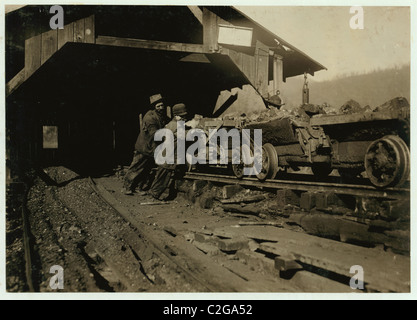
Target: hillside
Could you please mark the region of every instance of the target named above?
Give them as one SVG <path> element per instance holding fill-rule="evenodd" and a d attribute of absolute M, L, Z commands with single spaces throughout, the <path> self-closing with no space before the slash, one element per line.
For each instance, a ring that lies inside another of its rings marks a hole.
<path fill-rule="evenodd" d="M 310 103 L 319 104 L 327 103 L 337 108 L 344 104 L 348 100 L 353 99 L 363 106 L 369 105 L 372 106 L 378 106 L 395 97 L 405 97 L 410 102 L 410 65 L 401 67 L 375 71 L 367 74 L 353 75 L 342 77 L 334 80 L 321 82 L 315 81 L 313 77 L 308 77 L 310 93 Z M 302 90 L 304 79 L 301 75 L 301 77 L 288 78 L 281 91 L 281 95 L 287 106 L 297 106 L 301 104 L 302 100 Z"/>

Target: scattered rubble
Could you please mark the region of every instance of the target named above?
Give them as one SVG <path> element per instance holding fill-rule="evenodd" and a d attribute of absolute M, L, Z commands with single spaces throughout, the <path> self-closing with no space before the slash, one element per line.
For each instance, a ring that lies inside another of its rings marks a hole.
<path fill-rule="evenodd" d="M 356 101 L 351 99 L 342 105 L 339 110 L 341 114 L 349 114 L 356 113 L 364 111 L 363 110 L 359 103 Z"/>

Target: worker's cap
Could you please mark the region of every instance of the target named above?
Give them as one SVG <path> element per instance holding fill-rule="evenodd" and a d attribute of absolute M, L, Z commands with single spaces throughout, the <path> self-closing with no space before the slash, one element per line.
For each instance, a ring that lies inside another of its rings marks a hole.
<path fill-rule="evenodd" d="M 173 115 L 176 116 L 183 116 L 187 115 L 187 110 L 185 104 L 181 103 L 173 106 Z"/>
<path fill-rule="evenodd" d="M 160 94 L 156 94 L 151 96 L 150 97 L 150 104 L 153 105 L 154 105 L 159 102 L 162 102 L 162 95 Z"/>

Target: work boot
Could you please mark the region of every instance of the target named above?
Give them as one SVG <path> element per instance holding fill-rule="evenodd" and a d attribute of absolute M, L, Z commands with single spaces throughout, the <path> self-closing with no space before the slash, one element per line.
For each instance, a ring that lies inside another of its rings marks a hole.
<path fill-rule="evenodd" d="M 148 192 L 149 195 L 152 196 L 153 199 L 159 201 L 163 201 L 160 196 L 157 195 L 151 192 Z"/>

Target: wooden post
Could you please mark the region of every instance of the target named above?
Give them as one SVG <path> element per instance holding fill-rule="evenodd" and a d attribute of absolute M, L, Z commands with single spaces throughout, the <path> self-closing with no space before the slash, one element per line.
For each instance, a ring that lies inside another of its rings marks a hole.
<path fill-rule="evenodd" d="M 256 43 L 255 60 L 256 70 L 255 87 L 258 91 L 263 97 L 268 97 L 268 79 L 269 57 L 269 47 L 264 44 L 258 40 Z"/>
<path fill-rule="evenodd" d="M 282 86 L 283 78 L 283 64 L 282 57 L 278 55 L 275 54 L 273 58 L 273 94 L 276 94 L 278 90 L 280 90 Z"/>
<path fill-rule="evenodd" d="M 84 24 L 85 28 L 85 37 L 84 42 L 87 43 L 95 43 L 95 22 L 94 15 L 91 16 L 84 19 L 86 24 Z"/>
<path fill-rule="evenodd" d="M 218 48 L 217 38 L 218 34 L 217 16 L 209 10 L 207 8 L 203 8 L 203 41 L 204 49 L 207 51 L 212 52 L 217 50 Z"/>

